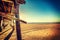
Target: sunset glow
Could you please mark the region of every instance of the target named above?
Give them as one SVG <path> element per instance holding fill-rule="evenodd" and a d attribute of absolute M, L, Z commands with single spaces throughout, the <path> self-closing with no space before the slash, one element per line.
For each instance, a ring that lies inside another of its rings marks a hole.
<path fill-rule="evenodd" d="M 51 2 L 47 1 L 35 0 L 26 0 L 26 4 L 24 5 L 20 5 L 20 10 L 19 8 L 20 12 L 19 11 L 20 15 L 20 19 L 24 20 L 28 22 L 60 22 L 59 19 L 60 21 L 60 15 L 59 17 L 60 11 L 58 2 L 56 3 L 55 2 L 51 3 L 52 1 Z M 57 7 L 55 7 L 56 5 L 53 5 L 53 3 L 58 4 L 57 5 Z"/>

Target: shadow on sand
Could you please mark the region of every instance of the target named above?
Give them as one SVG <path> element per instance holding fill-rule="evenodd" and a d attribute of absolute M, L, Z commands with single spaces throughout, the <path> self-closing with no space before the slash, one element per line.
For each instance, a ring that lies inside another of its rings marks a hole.
<path fill-rule="evenodd" d="M 10 28 L 0 34 L 1 35 L 2 35 L 6 32 L 10 30 L 12 28 Z"/>
<path fill-rule="evenodd" d="M 3 23 L 1 27 L 0 25 L 0 32 L 2 32 L 2 29 L 5 29 L 5 27 L 9 24 L 5 25 Z M 7 31 L 3 32 L 4 33 Z M 3 27 L 4 28 L 2 28 L 2 27 Z"/>
<path fill-rule="evenodd" d="M 4 40 L 9 40 L 9 39 L 11 36 L 14 30 L 14 26 L 10 26 L 12 27 L 12 31 L 6 36 Z"/>

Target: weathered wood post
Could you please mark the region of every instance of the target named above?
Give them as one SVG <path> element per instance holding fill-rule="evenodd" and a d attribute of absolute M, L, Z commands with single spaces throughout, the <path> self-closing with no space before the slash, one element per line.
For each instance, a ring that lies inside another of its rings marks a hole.
<path fill-rule="evenodd" d="M 1 24 L 2 18 L 2 16 L 0 16 L 0 32 L 2 32 Z"/>
<path fill-rule="evenodd" d="M 25 2 L 24 0 L 2 0 L 2 1 L 9 1 L 9 2 L 12 1 L 14 3 L 15 15 L 16 18 L 14 18 L 16 20 L 16 34 L 17 34 L 17 40 L 22 40 L 21 36 L 20 21 L 26 23 L 25 21 L 22 20 L 18 21 L 20 16 L 19 14 L 19 4 L 24 4 Z M 11 15 L 10 18 L 5 16 L 5 18 L 10 19 L 12 20 L 13 18 L 11 18 Z M 6 9 L 6 12 L 9 11 Z M 5 10 L 4 11 L 2 10 L 3 12 L 5 12 Z M 16 18 L 18 19 L 17 21 Z M 0 3 L 1 3 L 1 2 Z M 8 8 L 8 7 L 7 8 Z M 1 11 L 1 10 L 0 11 Z M 0 19 L 1 19 L 1 18 Z"/>
<path fill-rule="evenodd" d="M 22 40 L 21 37 L 21 33 L 20 22 L 18 21 L 16 21 L 16 28 L 17 36 L 17 40 Z M 19 3 L 16 7 L 16 12 L 15 17 L 18 18 L 19 18 Z"/>
<path fill-rule="evenodd" d="M 15 17 L 19 19 L 20 15 L 19 14 L 19 4 L 22 4 L 26 2 L 23 0 L 15 0 L 14 2 L 14 6 L 16 10 L 15 11 Z M 16 20 L 16 30 L 17 36 L 17 40 L 22 40 L 21 33 L 20 22 Z"/>

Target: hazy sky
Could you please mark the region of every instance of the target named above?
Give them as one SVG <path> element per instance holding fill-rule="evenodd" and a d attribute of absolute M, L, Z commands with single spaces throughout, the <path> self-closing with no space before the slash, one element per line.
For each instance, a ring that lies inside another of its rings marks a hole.
<path fill-rule="evenodd" d="M 21 4 L 19 9 L 20 11 L 19 10 L 20 14 L 20 19 L 24 20 L 28 22 L 60 22 L 60 1 L 56 1 L 50 0 L 46 1 L 48 0 L 26 0 L 26 4 Z"/>

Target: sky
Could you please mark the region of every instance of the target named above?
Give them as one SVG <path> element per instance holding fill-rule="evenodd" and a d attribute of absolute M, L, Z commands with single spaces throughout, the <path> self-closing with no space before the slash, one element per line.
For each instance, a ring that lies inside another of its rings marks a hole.
<path fill-rule="evenodd" d="M 20 15 L 20 19 L 21 19 L 28 22 L 60 22 L 60 1 L 58 0 L 53 1 L 55 0 L 24 0 L 27 2 L 24 4 L 20 4 L 19 11 Z"/>

